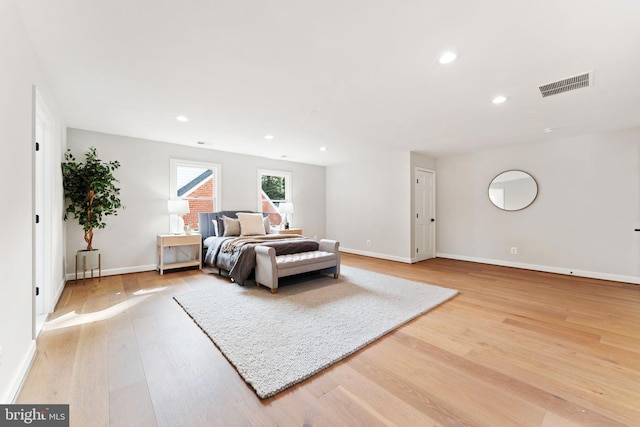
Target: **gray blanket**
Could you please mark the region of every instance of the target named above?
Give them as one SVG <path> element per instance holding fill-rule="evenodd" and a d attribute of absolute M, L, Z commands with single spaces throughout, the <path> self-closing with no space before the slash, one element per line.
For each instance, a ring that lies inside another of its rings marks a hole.
<path fill-rule="evenodd" d="M 232 240 L 226 242 L 222 247 L 222 252 L 232 252 L 240 250 L 242 246 L 252 243 L 259 244 L 266 243 L 278 240 L 292 239 L 296 238 L 303 239 L 304 237 L 300 235 L 270 234 L 269 235 L 257 236 L 253 236 L 237 237 Z"/>
<path fill-rule="evenodd" d="M 252 243 L 247 243 L 241 246 L 238 251 L 226 252 L 222 251 L 224 246 L 235 239 L 235 237 L 218 237 L 211 239 L 204 260 L 205 264 L 228 271 L 231 278 L 239 284 L 244 284 L 247 279 L 251 277 L 256 264 L 254 247 L 259 244 L 267 246 L 274 247 L 276 251 L 276 255 L 282 255 L 317 250 L 320 244 L 316 241 L 311 239 L 296 237 L 289 239 L 282 239 L 270 242 Z"/>

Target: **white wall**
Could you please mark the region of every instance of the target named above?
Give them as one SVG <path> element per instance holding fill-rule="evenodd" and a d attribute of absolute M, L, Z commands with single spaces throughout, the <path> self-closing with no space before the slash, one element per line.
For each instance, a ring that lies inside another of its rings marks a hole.
<path fill-rule="evenodd" d="M 463 259 L 592 277 L 640 283 L 640 233 L 633 230 L 640 227 L 640 129 L 629 130 L 532 144 L 437 159 L 437 244 L 438 256 Z M 499 173 L 511 169 L 520 169 L 528 172 L 537 180 L 539 187 L 538 197 L 532 205 L 522 211 L 505 212 L 492 205 L 487 196 L 489 181 Z M 510 255 L 512 245 L 518 248 L 518 255 Z"/>
<path fill-rule="evenodd" d="M 11 242 L 0 247 L 0 269 L 3 275 L 0 285 L 0 345 L 2 349 L 0 365 L 0 403 L 8 403 L 13 399 L 35 351 L 35 342 L 32 335 L 32 307 L 33 297 L 32 266 L 33 206 L 32 202 L 33 168 L 33 85 L 37 86 L 54 117 L 54 143 L 52 148 L 52 159 L 60 159 L 62 144 L 61 131 L 64 127 L 57 110 L 56 103 L 48 89 L 45 77 L 26 35 L 20 16 L 12 1 L 0 0 L 0 94 L 0 142 L 3 155 L 0 159 L 0 183 L 3 199 L 11 204 L 9 209 L 5 205 L 0 211 L 4 242 Z M 50 223 L 52 255 L 62 258 L 62 242 L 61 201 L 62 193 L 58 167 L 53 175 L 45 178 L 53 181 L 54 194 L 45 195 L 52 198 L 53 216 L 58 218 Z M 62 284 L 62 267 L 57 263 L 46 273 L 55 286 Z"/>
<path fill-rule="evenodd" d="M 113 274 L 156 269 L 156 234 L 169 232 L 167 201 L 169 197 L 169 164 L 171 158 L 221 164 L 221 210 L 258 210 L 257 169 L 278 170 L 292 173 L 294 212 L 292 226 L 303 228 L 304 234 L 311 237 L 325 238 L 325 168 L 321 167 L 212 150 L 74 129 L 68 129 L 68 145 L 77 160 L 82 159 L 87 149 L 92 146 L 96 147 L 100 158 L 105 161 L 118 160 L 122 165 L 114 174 L 120 180 L 121 199 L 126 208 L 116 216 L 106 217 L 107 228 L 94 231 L 94 247 L 101 249 L 103 274 Z M 85 247 L 81 227 L 72 219 L 67 222 L 67 240 L 66 261 L 68 277 L 75 274 L 75 252 Z"/>
<path fill-rule="evenodd" d="M 340 241 L 341 251 L 406 262 L 411 260 L 412 235 L 411 206 L 412 190 L 410 152 L 384 152 L 382 153 L 365 153 L 358 162 L 340 164 L 327 167 L 327 235 L 331 238 Z"/>

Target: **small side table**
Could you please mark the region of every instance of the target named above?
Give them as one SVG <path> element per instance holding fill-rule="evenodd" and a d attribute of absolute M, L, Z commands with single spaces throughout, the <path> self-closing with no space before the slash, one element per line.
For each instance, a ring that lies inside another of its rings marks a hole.
<path fill-rule="evenodd" d="M 291 228 L 287 229 L 278 229 L 277 232 L 279 234 L 298 234 L 302 235 L 303 233 L 301 228 Z"/>
<path fill-rule="evenodd" d="M 173 234 L 161 234 L 157 235 L 158 270 L 162 276 L 165 271 L 163 270 L 195 266 L 202 270 L 202 235 L 195 233 L 197 234 L 183 234 L 179 235 Z M 176 262 L 165 264 L 164 259 L 164 249 L 170 247 L 176 247 L 178 246 L 193 246 L 193 259 L 188 261 Z"/>

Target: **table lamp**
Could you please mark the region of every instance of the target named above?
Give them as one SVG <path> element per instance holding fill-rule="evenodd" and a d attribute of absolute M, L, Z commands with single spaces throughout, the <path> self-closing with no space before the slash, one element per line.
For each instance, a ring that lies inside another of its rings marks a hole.
<path fill-rule="evenodd" d="M 284 214 L 283 225 L 285 230 L 289 228 L 289 221 L 288 214 L 294 213 L 293 203 L 284 202 L 286 203 L 280 203 L 278 209 L 280 214 Z"/>
<path fill-rule="evenodd" d="M 168 211 L 170 218 L 170 233 L 175 234 L 182 234 L 184 231 L 184 221 L 181 215 L 190 213 L 189 204 L 188 200 L 173 199 L 175 200 L 168 200 Z"/>

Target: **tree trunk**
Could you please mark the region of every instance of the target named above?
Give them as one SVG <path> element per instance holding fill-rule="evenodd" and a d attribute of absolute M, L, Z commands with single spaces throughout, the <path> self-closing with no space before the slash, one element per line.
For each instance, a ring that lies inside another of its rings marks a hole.
<path fill-rule="evenodd" d="M 87 219 L 84 227 L 91 227 L 84 233 L 84 239 L 87 244 L 87 250 L 92 252 L 93 248 L 92 247 L 93 229 L 90 225 L 91 221 L 92 211 L 92 206 L 95 194 L 93 190 L 90 190 L 88 194 L 89 196 L 89 200 L 87 208 Z"/>
<path fill-rule="evenodd" d="M 87 244 L 87 251 L 91 251 L 93 250 L 92 246 L 93 230 L 93 229 L 88 230 L 90 231 L 85 232 L 84 237 L 84 239 Z"/>

